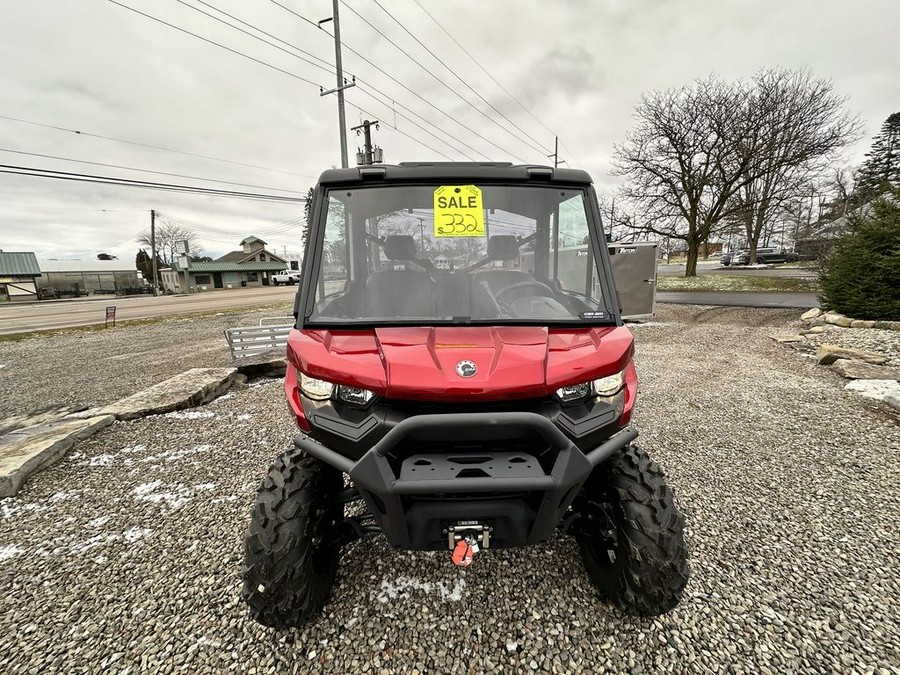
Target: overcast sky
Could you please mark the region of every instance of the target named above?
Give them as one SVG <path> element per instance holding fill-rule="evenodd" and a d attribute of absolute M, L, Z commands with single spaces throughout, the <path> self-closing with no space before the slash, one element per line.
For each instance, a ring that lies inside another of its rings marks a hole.
<path fill-rule="evenodd" d="M 345 72 L 368 83 L 346 91 L 348 127 L 370 113 L 383 122 L 375 137 L 388 162 L 447 158 L 544 163 L 558 132 L 562 159 L 591 173 L 600 191 L 611 191 L 616 183 L 609 170 L 613 145 L 623 139 L 634 106 L 643 91 L 679 86 L 714 72 L 726 78 L 748 77 L 761 67 L 808 68 L 814 75 L 831 78 L 866 124 L 867 134 L 847 160 L 857 163 L 885 118 L 900 109 L 900 0 L 504 0 L 418 0 L 524 108 L 514 101 L 467 57 L 413 0 L 378 0 L 415 36 L 520 129 L 511 126 L 437 62 L 372 0 L 347 0 L 340 10 Z M 333 65 L 331 37 L 267 0 L 119 0 L 125 4 L 260 60 L 287 74 L 219 48 L 103 0 L 3 0 L 0 46 L 0 164 L 259 192 L 304 193 L 322 169 L 340 165 L 335 96 L 319 97 L 319 86 L 334 88 L 335 76 L 188 8 L 189 4 L 215 15 L 212 5 Z M 44 257 L 93 258 L 100 250 L 133 260 L 138 232 L 149 227 L 149 209 L 195 224 L 205 251 L 214 256 L 235 248 L 244 235 L 257 234 L 278 251 L 299 252 L 300 204 L 274 204 L 0 174 L 0 250 L 33 251 Z M 329 0 L 277 0 L 314 23 L 332 14 Z M 6 117 L 227 160 L 215 161 L 10 120 Z M 197 177 L 183 178 L 11 153 L 12 150 Z M 415 59 L 407 57 L 350 10 L 357 11 Z M 409 88 L 404 89 L 350 51 L 350 47 Z M 351 165 L 355 163 L 356 135 L 349 135 Z M 241 184 L 203 182 L 200 177 Z M 426 134 L 402 115 L 431 131 Z"/>

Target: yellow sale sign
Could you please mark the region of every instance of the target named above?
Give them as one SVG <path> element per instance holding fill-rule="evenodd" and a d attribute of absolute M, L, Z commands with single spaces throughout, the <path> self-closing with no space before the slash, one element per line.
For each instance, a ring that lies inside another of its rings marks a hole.
<path fill-rule="evenodd" d="M 471 185 L 463 186 L 440 186 L 434 192 L 434 237 L 485 237 L 485 229 L 482 191 L 477 186 Z"/>

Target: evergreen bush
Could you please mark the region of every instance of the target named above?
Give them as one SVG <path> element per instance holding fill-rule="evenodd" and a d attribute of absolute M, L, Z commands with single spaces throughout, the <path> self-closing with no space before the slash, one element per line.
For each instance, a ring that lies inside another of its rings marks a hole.
<path fill-rule="evenodd" d="M 846 235 L 837 241 L 822 270 L 820 281 L 822 302 L 828 308 L 857 319 L 900 321 L 900 191 L 894 190 L 850 216 Z"/>

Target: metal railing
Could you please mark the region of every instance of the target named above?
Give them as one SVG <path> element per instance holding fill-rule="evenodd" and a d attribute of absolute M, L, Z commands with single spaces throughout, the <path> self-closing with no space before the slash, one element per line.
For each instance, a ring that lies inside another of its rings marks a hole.
<path fill-rule="evenodd" d="M 237 327 L 225 329 L 225 336 L 234 359 L 245 358 L 276 350 L 286 350 L 288 336 L 293 326 L 293 317 L 267 317 L 260 320 L 258 327 Z M 267 325 L 269 321 L 274 322 Z"/>

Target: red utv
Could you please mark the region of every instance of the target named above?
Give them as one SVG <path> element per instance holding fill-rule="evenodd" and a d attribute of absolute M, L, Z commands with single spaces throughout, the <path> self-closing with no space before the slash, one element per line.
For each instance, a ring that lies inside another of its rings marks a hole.
<path fill-rule="evenodd" d="M 298 626 L 316 617 L 326 602 L 335 579 L 342 546 L 364 534 L 380 532 L 396 549 L 449 550 L 456 565 L 468 565 L 479 551 L 544 543 L 558 530 L 577 538 L 586 569 L 602 596 L 630 614 L 657 615 L 677 605 L 688 576 L 682 517 L 660 469 L 634 441 L 638 434 L 630 422 L 637 391 L 632 334 L 622 321 L 591 177 L 579 170 L 504 164 L 405 164 L 324 171 L 316 188 L 284 384 L 287 401 L 301 431 L 293 450 L 276 459 L 260 487 L 245 543 L 244 596 L 256 621 L 275 627 Z"/>

